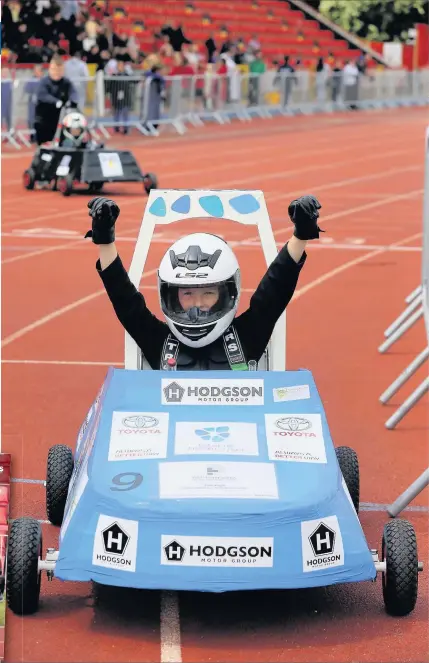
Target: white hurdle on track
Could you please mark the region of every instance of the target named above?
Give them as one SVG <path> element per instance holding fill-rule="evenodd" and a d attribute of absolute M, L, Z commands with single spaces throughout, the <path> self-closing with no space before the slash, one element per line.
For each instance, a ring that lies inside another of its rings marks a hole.
<path fill-rule="evenodd" d="M 404 299 L 408 306 L 384 332 L 385 340 L 378 348 L 379 352 L 383 354 L 413 326 L 420 318 L 424 319 L 426 334 L 426 346 L 396 379 L 383 393 L 378 400 L 385 405 L 391 398 L 429 358 L 429 126 L 426 131 L 425 142 L 425 173 L 423 211 L 423 240 L 422 263 L 422 283 Z M 386 509 L 390 517 L 396 517 L 421 491 L 429 485 L 429 467 Z M 429 378 L 427 376 L 385 423 L 386 428 L 393 429 L 425 394 L 429 392 Z"/>

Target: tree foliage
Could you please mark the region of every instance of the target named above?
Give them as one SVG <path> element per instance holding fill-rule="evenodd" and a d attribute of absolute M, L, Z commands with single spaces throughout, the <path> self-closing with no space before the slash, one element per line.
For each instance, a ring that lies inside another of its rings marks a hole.
<path fill-rule="evenodd" d="M 344 29 L 363 39 L 383 41 L 405 41 L 408 37 L 408 30 L 418 23 L 429 23 L 429 0 L 310 0 L 310 4 L 322 14 Z"/>

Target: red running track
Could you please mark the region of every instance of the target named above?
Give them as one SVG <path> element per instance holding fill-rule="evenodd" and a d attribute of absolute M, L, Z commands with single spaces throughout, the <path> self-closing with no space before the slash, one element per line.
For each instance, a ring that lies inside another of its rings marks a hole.
<path fill-rule="evenodd" d="M 384 421 L 422 379 L 420 372 L 385 408 L 378 401 L 379 396 L 424 345 L 423 325 L 417 325 L 383 357 L 377 352 L 384 330 L 403 308 L 405 296 L 419 283 L 421 264 L 423 148 L 427 109 L 408 109 L 345 115 L 271 120 L 191 132 L 188 136 L 135 143 L 127 139 L 144 169 L 158 172 L 162 188 L 262 188 L 279 244 L 292 235 L 286 209 L 291 199 L 306 192 L 316 194 L 323 204 L 321 223 L 327 234 L 308 247 L 308 260 L 288 312 L 287 368 L 310 367 L 322 394 L 334 442 L 355 447 L 361 462 L 363 508 L 361 519 L 370 547 L 380 549 L 385 507 L 422 472 L 427 446 L 427 397 L 416 406 L 393 432 L 385 430 Z M 427 569 L 421 575 L 418 605 L 410 617 L 395 620 L 385 615 L 380 582 L 295 592 L 265 592 L 227 595 L 138 593 L 125 591 L 94 598 L 89 585 L 43 581 L 40 612 L 24 619 L 7 613 L 6 661 L 162 661 L 342 662 L 414 662 L 428 660 L 428 618 Z M 21 175 L 29 163 L 30 153 L 3 153 L 2 247 L 3 451 L 11 454 L 14 479 L 44 479 L 47 448 L 58 442 L 74 445 L 78 428 L 109 366 L 123 362 L 123 334 L 95 271 L 96 247 L 81 239 L 88 228 L 87 193 L 64 198 L 58 193 L 22 190 Z M 118 247 L 128 266 L 146 200 L 137 184 L 114 185 L 106 192 L 121 204 Z M 244 274 L 244 306 L 265 269 L 261 251 L 247 229 L 223 221 L 217 230 L 233 241 Z M 26 515 L 45 519 L 43 487 L 36 484 L 14 483 L 11 517 Z M 158 310 L 154 272 L 161 256 L 178 232 L 175 226 L 158 234 L 148 257 L 148 276 L 141 282 L 151 308 Z M 428 498 L 423 492 L 404 515 L 416 527 L 420 558 L 428 565 Z M 57 529 L 44 523 L 45 546 L 57 544 Z M 180 234 L 196 229 L 196 223 L 184 222 Z M 199 222 L 198 229 L 207 229 L 207 222 Z"/>

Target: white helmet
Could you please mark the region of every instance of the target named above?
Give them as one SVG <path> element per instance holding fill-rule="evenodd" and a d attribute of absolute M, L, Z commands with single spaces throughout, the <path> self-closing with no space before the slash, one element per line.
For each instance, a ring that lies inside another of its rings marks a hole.
<path fill-rule="evenodd" d="M 209 345 L 221 336 L 233 321 L 239 303 L 241 279 L 239 266 L 236 257 L 226 242 L 215 235 L 204 233 L 194 233 L 175 242 L 163 257 L 158 272 L 158 285 L 161 307 L 169 327 L 177 339 L 187 346 L 197 348 Z"/>
<path fill-rule="evenodd" d="M 67 114 L 63 119 L 62 128 L 63 135 L 67 138 L 73 141 L 76 146 L 80 145 L 84 137 L 87 126 L 87 123 L 86 119 L 82 113 L 76 111 Z"/>

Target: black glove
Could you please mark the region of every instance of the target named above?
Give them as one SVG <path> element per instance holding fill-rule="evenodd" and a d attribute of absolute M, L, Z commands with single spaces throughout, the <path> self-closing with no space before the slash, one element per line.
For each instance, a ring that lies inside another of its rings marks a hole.
<path fill-rule="evenodd" d="M 114 201 L 101 197 L 96 197 L 88 202 L 89 214 L 92 218 L 92 229 L 86 233 L 85 238 L 91 237 L 94 244 L 112 244 L 115 240 L 115 224 L 120 212 L 118 205 Z"/>
<path fill-rule="evenodd" d="M 318 238 L 320 232 L 325 232 L 318 226 L 317 221 L 319 214 L 318 210 L 322 208 L 319 202 L 314 196 L 309 195 L 305 195 L 291 202 L 288 209 L 288 213 L 295 226 L 294 234 L 298 239 L 305 240 L 309 240 Z"/>
<path fill-rule="evenodd" d="M 78 111 L 79 110 L 78 103 L 71 100 L 67 100 L 65 103 L 65 108 L 70 109 L 68 108 L 74 109 Z"/>

